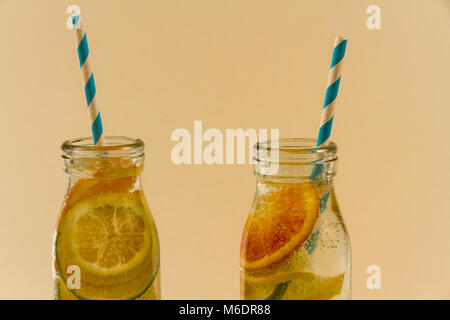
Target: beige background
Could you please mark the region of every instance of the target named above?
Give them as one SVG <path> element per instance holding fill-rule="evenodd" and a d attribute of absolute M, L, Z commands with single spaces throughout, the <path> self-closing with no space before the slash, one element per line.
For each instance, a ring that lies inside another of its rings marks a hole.
<path fill-rule="evenodd" d="M 0 133 L 2 137 L 0 164 L 0 299 L 51 299 L 50 249 L 53 230 L 66 186 L 59 146 L 64 139 L 90 134 L 72 32 L 66 29 L 66 6 L 77 3 L 84 13 L 105 133 L 141 137 L 147 144 L 147 154 L 144 184 L 161 235 L 163 298 L 239 298 L 238 261 L 240 234 L 254 193 L 254 180 L 251 165 L 205 166 L 175 166 L 170 162 L 171 134 L 175 128 L 192 128 L 194 120 L 203 120 L 204 128 L 280 128 L 282 137 L 315 137 L 318 128 L 332 46 L 335 34 L 345 34 L 350 38 L 332 136 L 340 148 L 339 172 L 336 183 L 339 200 L 351 236 L 353 256 L 353 298 L 450 298 L 450 254 L 449 139 L 450 5 L 449 0 L 345 1 L 252 0 L 218 1 L 199 0 L 119 1 L 44 1 L 0 0 L 0 32 L 2 43 L 0 54 Z M 366 267 L 373 263 L 382 268 L 382 291 L 369 291 L 366 287 Z M 371 31 L 366 28 L 366 7 L 371 4 L 381 5 L 382 31 Z"/>

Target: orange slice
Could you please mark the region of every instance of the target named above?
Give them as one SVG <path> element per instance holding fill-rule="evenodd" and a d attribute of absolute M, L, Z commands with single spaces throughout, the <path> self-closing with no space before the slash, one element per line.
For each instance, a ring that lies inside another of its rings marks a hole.
<path fill-rule="evenodd" d="M 260 189 L 268 191 L 257 197 L 254 204 L 254 209 L 247 219 L 242 238 L 241 247 L 241 266 L 246 270 L 254 270 L 266 267 L 281 260 L 286 257 L 301 245 L 309 236 L 312 230 L 318 215 L 318 209 L 319 201 L 317 192 L 314 186 L 310 183 L 272 183 L 264 182 Z"/>
<path fill-rule="evenodd" d="M 129 193 L 133 191 L 133 186 L 135 177 L 129 176 L 112 179 L 86 178 L 80 179 L 72 186 L 65 199 L 62 211 L 59 217 L 58 225 L 65 216 L 66 212 L 74 205 L 78 202 L 91 196 L 107 193 Z"/>

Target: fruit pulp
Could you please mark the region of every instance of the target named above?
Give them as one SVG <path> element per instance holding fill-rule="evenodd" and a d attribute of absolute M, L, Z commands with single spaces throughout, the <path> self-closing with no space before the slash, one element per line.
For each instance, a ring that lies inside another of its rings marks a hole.
<path fill-rule="evenodd" d="M 255 300 L 265 299 L 308 300 L 335 299 L 350 299 L 350 278 L 349 243 L 346 230 L 338 209 L 332 185 L 326 182 L 294 182 L 290 183 L 266 181 L 260 179 L 258 183 L 255 199 L 244 229 L 241 244 L 241 298 Z"/>
<path fill-rule="evenodd" d="M 53 261 L 54 295 L 55 299 L 160 299 L 159 246 L 157 231 L 145 198 L 139 183 L 140 168 L 132 167 L 127 163 L 126 169 L 117 166 L 113 169 L 98 169 L 90 177 L 77 180 L 71 187 L 67 195 L 58 221 L 53 244 Z"/>

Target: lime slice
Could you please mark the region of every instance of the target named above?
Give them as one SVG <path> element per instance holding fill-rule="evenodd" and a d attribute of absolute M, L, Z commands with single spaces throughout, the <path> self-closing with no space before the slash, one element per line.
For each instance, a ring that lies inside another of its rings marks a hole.
<path fill-rule="evenodd" d="M 245 282 L 245 299 L 256 300 L 264 299 L 271 300 L 328 300 L 339 294 L 341 291 L 344 279 L 345 273 L 340 274 L 334 277 L 325 277 L 317 276 L 309 272 L 293 272 L 289 273 L 278 274 L 270 277 L 257 279 L 248 276 Z"/>
<path fill-rule="evenodd" d="M 276 286 L 274 290 L 265 300 L 281 300 L 285 294 L 288 287 L 291 281 L 290 280 L 285 282 L 280 283 Z"/>

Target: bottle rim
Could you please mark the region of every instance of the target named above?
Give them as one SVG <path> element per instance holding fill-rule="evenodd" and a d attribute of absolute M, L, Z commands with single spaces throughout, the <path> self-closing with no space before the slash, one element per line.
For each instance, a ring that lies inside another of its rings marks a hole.
<path fill-rule="evenodd" d="M 101 146 L 95 145 L 92 137 L 84 137 L 65 140 L 61 146 L 64 158 L 106 158 L 129 157 L 138 157 L 143 155 L 145 144 L 141 139 L 137 139 L 125 136 L 104 136 L 105 145 Z"/>

